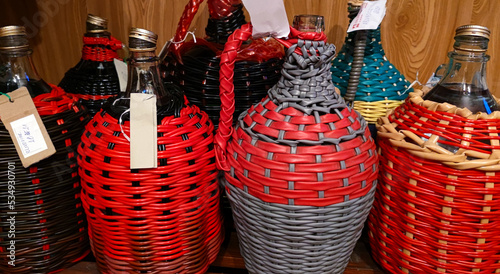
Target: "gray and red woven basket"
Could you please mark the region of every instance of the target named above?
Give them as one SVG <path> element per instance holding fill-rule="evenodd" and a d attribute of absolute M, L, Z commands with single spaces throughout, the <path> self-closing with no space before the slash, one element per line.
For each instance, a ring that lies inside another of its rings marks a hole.
<path fill-rule="evenodd" d="M 280 80 L 260 102 L 241 114 L 235 128 L 233 128 L 232 117 L 234 110 L 233 87 L 234 52 L 251 36 L 252 26 L 248 24 L 230 35 L 221 58 L 221 95 L 222 107 L 220 124 L 215 138 L 218 167 L 225 171 L 223 182 L 232 207 L 242 253 L 247 269 L 252 273 L 341 273 L 346 267 L 371 206 L 377 182 L 378 158 L 366 121 L 355 111 L 347 106 L 343 100 L 335 91 L 330 72 L 331 61 L 335 53 L 335 46 L 326 43 L 326 35 L 311 32 L 303 33 L 291 28 L 290 38 L 278 40 L 288 48 Z"/>

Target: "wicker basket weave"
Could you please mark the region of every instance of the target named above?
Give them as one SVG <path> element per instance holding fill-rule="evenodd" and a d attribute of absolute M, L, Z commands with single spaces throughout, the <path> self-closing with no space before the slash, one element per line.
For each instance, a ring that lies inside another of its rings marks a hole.
<path fill-rule="evenodd" d="M 122 43 L 113 37 L 109 38 L 101 37 L 84 37 L 83 40 L 82 58 L 77 65 L 67 71 L 59 84 L 65 91 L 82 100 L 83 105 L 88 109 L 91 116 L 95 115 L 101 108 L 108 98 L 116 96 L 120 88 L 118 75 L 114 63 L 114 58 L 119 58 L 116 51 L 122 48 Z"/>
<path fill-rule="evenodd" d="M 118 120 L 122 112 L 114 110 L 109 104 L 99 112 L 87 126 L 78 150 L 79 172 L 82 178 L 82 199 L 88 219 L 91 244 L 100 271 L 106 273 L 203 273 L 216 258 L 223 238 L 220 210 L 220 189 L 218 185 L 213 146 L 213 125 L 206 114 L 185 100 L 183 107 L 170 113 L 158 114 L 158 167 L 151 169 L 130 169 L 130 144 L 122 132 L 130 136 L 129 122 L 127 115 L 123 116 L 126 121 L 121 125 Z M 176 94 L 182 94 L 177 88 Z"/>
<path fill-rule="evenodd" d="M 89 120 L 86 110 L 73 98 L 65 93 L 62 89 L 52 86 L 52 92 L 34 97 L 34 103 L 56 149 L 55 154 L 27 168 L 23 167 L 10 136 L 4 125 L 0 121 L 0 147 L 1 151 L 0 162 L 0 176 L 5 179 L 0 182 L 0 199 L 2 203 L 2 211 L 0 211 L 0 273 L 53 273 L 70 266 L 85 257 L 89 252 L 87 226 L 80 197 L 81 190 L 79 177 L 77 173 L 76 152 L 84 126 Z M 9 174 L 14 176 L 15 185 L 15 215 L 11 215 L 12 210 L 8 210 L 7 202 L 10 189 L 7 180 Z M 9 265 L 10 243 L 11 239 L 15 241 L 15 266 Z M 12 228 L 9 220 L 9 216 L 15 216 L 14 232 L 15 238 L 8 237 Z"/>
<path fill-rule="evenodd" d="M 381 183 L 379 184 L 373 208 L 369 218 L 370 240 L 374 259 L 386 270 L 391 273 L 500 273 L 500 213 L 499 208 L 500 158 L 498 152 L 500 148 L 500 111 L 489 114 L 472 114 L 468 109 L 459 109 L 452 105 L 422 100 L 422 91 L 416 91 L 410 95 L 404 104 L 397 108 L 387 117 L 381 118 L 377 124 L 381 157 L 380 168 Z M 459 149 L 454 154 L 450 148 Z"/>
<path fill-rule="evenodd" d="M 251 273 L 343 273 L 372 203 L 378 169 L 378 157 L 366 123 L 357 112 L 349 108 L 334 90 L 329 69 L 335 50 L 334 46 L 325 43 L 326 38 L 323 33 L 301 33 L 291 27 L 291 38 L 280 41 L 289 48 L 282 72 L 281 81 L 268 91 L 268 96 L 242 114 L 234 131 L 232 125 L 234 52 L 251 35 L 252 29 L 250 23 L 238 30 L 229 38 L 221 58 L 221 97 L 222 103 L 221 121 L 216 137 L 216 149 L 219 168 L 226 171 L 223 183 L 232 206 L 242 253 L 246 266 Z"/>
<path fill-rule="evenodd" d="M 180 19 L 174 41 L 179 41 L 172 46 L 173 50 L 165 60 L 164 67 L 166 71 L 165 79 L 179 85 L 184 91 L 188 100 L 207 113 L 216 126 L 218 125 L 221 102 L 219 96 L 219 67 L 220 59 L 219 55 L 222 51 L 224 43 L 229 35 L 236 29 L 246 22 L 241 3 L 237 7 L 228 17 L 218 19 L 210 18 L 206 30 L 207 37 L 205 39 L 197 38 L 196 43 L 192 41 L 183 41 L 193 18 L 203 0 L 189 0 L 183 14 Z M 237 118 L 239 114 L 264 97 L 268 89 L 272 87 L 279 79 L 283 53 L 282 47 L 272 39 L 268 41 L 259 39 L 252 42 L 244 51 L 239 53 L 241 57 L 247 57 L 247 59 L 239 60 L 236 64 L 234 77 L 235 93 L 235 109 L 234 118 Z M 219 1 L 208 0 L 209 9 Z M 239 2 L 233 0 L 228 2 Z M 266 54 L 273 57 L 266 57 Z M 264 56 L 257 59 L 260 55 Z"/>
<path fill-rule="evenodd" d="M 407 88 L 411 85 L 400 72 L 387 59 L 381 42 L 380 31 L 380 27 L 375 30 L 362 30 L 348 33 L 343 46 L 338 55 L 333 61 L 331 70 L 333 82 L 340 90 L 346 101 L 353 102 L 353 108 L 362 114 L 369 124 L 375 124 L 378 118 L 386 115 L 388 111 L 400 105 L 412 89 Z M 350 1 L 349 6 L 349 17 L 351 21 L 358 14 L 360 7 Z"/>

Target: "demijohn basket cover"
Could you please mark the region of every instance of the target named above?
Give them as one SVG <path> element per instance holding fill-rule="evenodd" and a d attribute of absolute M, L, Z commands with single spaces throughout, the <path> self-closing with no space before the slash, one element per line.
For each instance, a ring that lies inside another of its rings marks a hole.
<path fill-rule="evenodd" d="M 217 256 L 222 240 L 222 220 L 219 206 L 220 196 L 213 144 L 214 127 L 208 116 L 197 107 L 184 100 L 181 108 L 158 114 L 157 138 L 158 150 L 158 167 L 149 169 L 130 169 L 130 143 L 124 135 L 130 136 L 129 115 L 122 110 L 116 110 L 109 103 L 88 123 L 78 150 L 79 172 L 82 178 L 82 199 L 88 220 L 91 245 L 100 271 L 104 273 L 204 273 Z M 169 85 L 165 87 L 176 91 L 177 98 L 182 98 L 182 92 L 176 87 Z"/>
<path fill-rule="evenodd" d="M 473 114 L 467 109 L 461 109 L 447 103 L 440 104 L 422 99 L 422 92 L 418 90 L 410 94 L 407 100 L 386 117 L 380 119 L 377 125 L 380 150 L 380 179 L 373 208 L 369 218 L 369 233 L 373 256 L 382 267 L 390 273 L 498 273 L 500 269 L 500 205 L 499 201 L 500 191 L 500 153 L 500 112 Z"/>
<path fill-rule="evenodd" d="M 192 20 L 202 0 L 189 0 L 183 15 L 180 19 L 174 42 L 171 46 L 172 51 L 165 60 L 166 80 L 175 82 L 182 88 L 190 102 L 198 106 L 209 115 L 210 119 L 217 125 L 219 120 L 220 107 L 219 88 L 219 69 L 220 57 L 227 37 L 236 29 L 246 23 L 240 0 L 207 0 L 210 16 L 206 30 L 207 38 L 196 37 L 196 39 L 183 42 Z M 279 79 L 283 54 L 283 48 L 275 39 L 252 39 L 238 53 L 234 76 L 235 96 L 235 117 L 265 96 L 268 89 L 272 87 Z"/>
<path fill-rule="evenodd" d="M 344 44 L 338 55 L 333 61 L 331 70 L 333 82 L 340 90 L 346 101 L 354 102 L 353 108 L 361 113 L 368 123 L 375 124 L 378 118 L 386 115 L 388 110 L 392 109 L 403 103 L 403 101 L 412 90 L 407 88 L 411 85 L 400 72 L 387 59 L 382 45 L 379 26 L 376 30 L 364 30 L 354 31 L 347 34 Z M 357 15 L 360 7 L 353 3 L 358 1 L 349 1 L 349 14 L 350 22 Z"/>
<path fill-rule="evenodd" d="M 335 46 L 326 43 L 326 35 L 313 32 L 302 33 L 292 28 L 290 38 L 283 40 L 277 39 L 288 48 L 279 83 L 269 90 L 266 97 L 241 114 L 236 126 L 232 129 L 233 99 L 233 84 L 234 52 L 253 33 L 249 23 L 233 33 L 226 44 L 224 52 L 221 57 L 221 94 L 222 104 L 221 121 L 216 137 L 216 153 L 219 168 L 225 171 L 224 185 L 231 204 L 240 243 L 240 247 L 247 269 L 252 273 L 342 273 L 348 262 L 371 206 L 377 180 L 378 160 L 374 141 L 369 132 L 366 121 L 354 110 L 348 107 L 343 100 L 335 91 L 331 80 L 330 65 L 335 52 Z"/>
<path fill-rule="evenodd" d="M 82 100 L 83 105 L 88 109 L 91 116 L 95 115 L 101 108 L 108 98 L 116 96 L 120 90 L 119 78 L 114 63 L 114 59 L 120 59 L 116 51 L 122 48 L 122 43 L 118 40 L 111 36 L 106 36 L 96 37 L 85 35 L 83 39 L 82 59 L 73 67 L 68 70 L 59 84 L 65 91 Z M 95 19 L 95 16 L 89 15 L 87 22 L 89 26 L 89 19 Z M 98 20 L 105 20 L 97 17 Z"/>
<path fill-rule="evenodd" d="M 2 205 L 0 217 L 0 273 L 54 273 L 70 266 L 85 257 L 89 253 L 87 225 L 80 197 L 81 188 L 76 156 L 76 152 L 84 126 L 89 120 L 86 110 L 78 103 L 76 99 L 67 94 L 60 88 L 52 86 L 52 92 L 32 98 L 56 150 L 55 154 L 27 168 L 23 167 L 11 138 L 4 124 L 0 121 L 0 175 L 2 179 L 0 183 L 0 198 Z M 15 254 L 14 266 L 9 264 L 12 247 L 10 245 L 11 240 L 15 241 L 14 248 Z M 15 198 L 14 207 L 8 210 L 7 202 L 11 193 Z M 14 189 L 10 189 L 7 179 L 15 182 Z M 12 229 L 12 224 L 15 237 L 7 236 Z M 9 221 L 9 216 L 15 216 L 14 224 Z"/>

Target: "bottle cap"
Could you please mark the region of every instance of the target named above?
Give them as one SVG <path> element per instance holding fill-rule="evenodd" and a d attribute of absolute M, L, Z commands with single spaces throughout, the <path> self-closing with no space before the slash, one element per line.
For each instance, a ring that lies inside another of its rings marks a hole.
<path fill-rule="evenodd" d="M 158 35 L 148 30 L 139 28 L 131 28 L 129 36 L 129 47 L 131 51 L 144 50 L 152 50 L 156 49 L 157 39 L 158 39 Z"/>
<path fill-rule="evenodd" d="M 88 14 L 86 22 L 86 26 L 87 32 L 97 33 L 99 32 L 103 32 L 107 31 L 108 20 L 104 18 L 90 14 Z"/>
<path fill-rule="evenodd" d="M 483 37 L 487 39 L 490 39 L 490 34 L 491 34 L 490 30 L 486 27 L 478 25 L 464 25 L 457 28 L 455 36 L 474 36 Z"/>
<path fill-rule="evenodd" d="M 27 49 L 29 48 L 29 44 L 26 31 L 24 26 L 16 26 L 12 25 L 10 26 L 5 26 L 0 28 L 0 50 L 10 50 Z"/>

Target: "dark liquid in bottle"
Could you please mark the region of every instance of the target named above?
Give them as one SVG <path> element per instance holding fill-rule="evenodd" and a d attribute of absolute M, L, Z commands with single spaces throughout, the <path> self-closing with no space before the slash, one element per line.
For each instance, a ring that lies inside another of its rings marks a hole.
<path fill-rule="evenodd" d="M 446 84 L 442 85 L 438 84 L 422 98 L 424 99 L 440 103 L 446 102 L 463 108 L 463 107 L 467 108 L 474 113 L 483 112 L 488 113 L 485 103 L 488 105 L 491 112 L 500 110 L 499 106 L 489 91 L 490 90 L 480 90 L 476 87 L 469 84 Z"/>
<path fill-rule="evenodd" d="M 50 93 L 52 89 L 44 80 L 30 80 L 27 85 L 26 87 L 28 90 L 32 98 L 45 93 Z M 5 93 L 11 92 L 21 87 L 18 83 L 11 81 L 7 81 L 9 82 L 0 82 L 0 91 L 4 92 Z"/>

